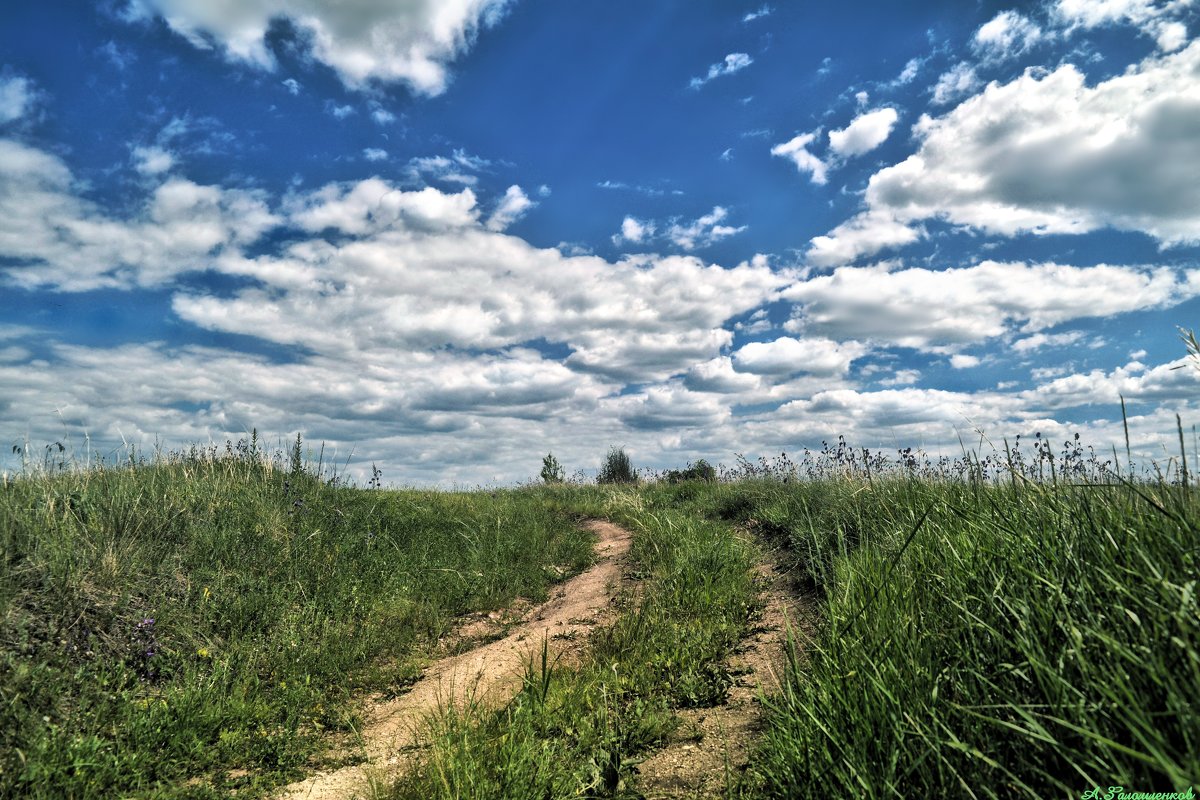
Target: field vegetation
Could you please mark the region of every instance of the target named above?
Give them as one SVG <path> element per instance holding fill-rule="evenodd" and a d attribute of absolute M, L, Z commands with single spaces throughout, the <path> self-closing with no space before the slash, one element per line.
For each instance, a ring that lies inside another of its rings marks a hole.
<path fill-rule="evenodd" d="M 515 491 L 446 493 L 355 488 L 292 454 L 263 454 L 255 441 L 103 468 L 33 470 L 0 488 L 0 527 L 3 531 L 0 794 L 91 797 L 254 796 L 300 773 L 338 733 L 354 730 L 356 705 L 368 691 L 401 691 L 457 614 L 543 596 L 551 582 L 588 564 L 591 541 L 576 523 L 585 518 L 609 518 L 635 533 L 617 620 L 578 645 L 581 658 L 567 665 L 535 647 L 520 694 L 501 708 L 446 708 L 431 721 L 419 767 L 379 793 L 394 798 L 639 797 L 638 762 L 671 734 L 679 708 L 719 705 L 732 682 L 725 660 L 754 624 L 760 606 L 752 570 L 763 546 L 781 551 L 796 593 L 816 598 L 817 616 L 796 639 L 783 689 L 764 699 L 763 728 L 749 769 L 727 775 L 730 797 L 1051 797 L 1120 785 L 1132 791 L 1176 791 L 1200 783 L 1200 507 L 1182 456 L 1133 472 L 1129 459 L 1090 451 L 1075 438 L 1055 445 L 1039 437 L 946 459 L 907 449 L 884 454 L 838 442 L 811 453 L 637 475 L 623 450 L 609 451 L 604 483 L 566 482 L 562 465 L 547 456 L 539 483 Z"/>
<path fill-rule="evenodd" d="M 50 462 L 0 487 L 0 797 L 223 797 L 229 788 L 268 787 L 293 776 L 332 732 L 352 733 L 358 723 L 351 700 L 371 690 L 400 691 L 419 674 L 422 657 L 458 614 L 503 607 L 519 595 L 539 599 L 563 572 L 576 572 L 591 559 L 591 539 L 567 516 L 515 491 L 459 493 L 354 489 L 324 467 L 303 465 L 298 452 L 265 454 L 254 441 L 92 468 L 66 468 Z"/>

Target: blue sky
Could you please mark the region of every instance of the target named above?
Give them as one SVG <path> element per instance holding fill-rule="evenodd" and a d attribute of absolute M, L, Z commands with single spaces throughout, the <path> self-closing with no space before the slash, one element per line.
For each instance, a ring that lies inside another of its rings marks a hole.
<path fill-rule="evenodd" d="M 1076 432 L 1100 448 L 1123 441 L 1119 397 L 1127 398 L 1133 442 L 1146 459 L 1171 454 L 1176 413 L 1196 424 L 1197 372 L 1185 364 L 1177 326 L 1196 327 L 1200 287 L 1200 15 L 1192 0 L 1048 0 L 1032 3 L 549 2 L 545 0 L 243 0 L 104 0 L 6 8 L 0 39 L 0 439 L 9 446 L 64 441 L 102 453 L 238 438 L 254 426 L 270 440 L 323 441 L 360 472 L 377 462 L 391 483 L 506 483 L 534 476 L 548 450 L 570 469 L 594 470 L 610 445 L 624 445 L 640 467 L 812 448 L 841 434 L 859 446 L 957 451 L 960 443 L 1041 433 L 1059 442 Z"/>

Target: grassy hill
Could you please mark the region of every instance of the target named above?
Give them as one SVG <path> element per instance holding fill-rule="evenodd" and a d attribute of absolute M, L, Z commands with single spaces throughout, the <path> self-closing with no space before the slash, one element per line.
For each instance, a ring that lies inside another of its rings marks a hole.
<path fill-rule="evenodd" d="M 524 691 L 498 712 L 473 708 L 444 715 L 419 768 L 383 793 L 399 798 L 638 796 L 637 762 L 671 732 L 676 708 L 721 704 L 731 679 L 723 663 L 754 621 L 757 601 L 752 569 L 761 544 L 783 547 L 796 588 L 818 600 L 814 636 L 799 643 L 782 692 L 766 699 L 765 725 L 751 769 L 733 777 L 730 793 L 750 797 L 865 796 L 1051 797 L 1120 785 L 1131 791 L 1173 791 L 1200 783 L 1200 501 L 1176 479 L 1130 480 L 1080 451 L 940 462 L 903 452 L 895 462 L 840 446 L 803 459 L 747 462 L 715 481 L 704 470 L 642 485 L 542 486 L 509 491 L 448 493 L 355 488 L 246 443 L 136 463 L 31 473 L 0 486 L 0 794 L 39 797 L 201 797 L 262 795 L 301 772 L 337 734 L 356 727 L 355 707 L 369 691 L 401 691 L 457 614 L 544 596 L 551 583 L 587 565 L 592 541 L 576 524 L 584 516 L 609 518 L 635 532 L 630 573 L 638 588 L 622 596 L 618 621 L 588 641 L 581 666 L 531 663 Z"/>

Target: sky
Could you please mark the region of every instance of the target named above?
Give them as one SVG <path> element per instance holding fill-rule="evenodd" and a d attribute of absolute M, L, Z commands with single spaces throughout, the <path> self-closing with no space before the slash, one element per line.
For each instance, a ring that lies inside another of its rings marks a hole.
<path fill-rule="evenodd" d="M 535 477 L 549 451 L 571 472 L 595 473 L 609 447 L 623 446 L 637 467 L 660 468 L 814 449 L 843 435 L 854 446 L 953 454 L 1035 435 L 1123 450 L 1122 396 L 1133 446 L 1145 462 L 1178 454 L 1177 413 L 1188 431 L 1199 422 L 1200 373 L 1188 359 L 1178 329 L 1200 326 L 1200 9 L 1196 0 L 1092 0 L 792 3 L 599 0 L 54 0 L 6 5 L 0 26 L 0 465 L 10 470 L 54 443 L 103 457 L 235 440 L 251 431 L 284 447 L 298 434 L 360 476 L 376 465 L 391 485 L 506 485 Z"/>

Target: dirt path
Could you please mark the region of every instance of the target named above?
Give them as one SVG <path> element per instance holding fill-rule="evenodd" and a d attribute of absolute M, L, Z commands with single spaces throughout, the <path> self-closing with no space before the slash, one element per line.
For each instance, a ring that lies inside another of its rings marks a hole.
<path fill-rule="evenodd" d="M 795 636 L 802 637 L 815 618 L 815 600 L 791 592 L 787 575 L 780 571 L 777 560 L 768 552 L 757 568 L 765 606 L 749 635 L 727 662 L 735 682 L 724 705 L 711 708 L 680 710 L 682 722 L 667 745 L 637 767 L 641 777 L 639 787 L 648 799 L 724 797 L 727 780 L 744 771 L 748 764 L 753 740 L 761 725 L 762 709 L 757 696 L 778 690 L 786 662 L 786 626 L 790 625 Z"/>
<path fill-rule="evenodd" d="M 434 662 L 406 694 L 368 708 L 358 751 L 366 758 L 364 763 L 314 775 L 284 788 L 279 794 L 281 800 L 346 800 L 372 797 L 376 787 L 383 787 L 414 759 L 421 722 L 440 705 L 470 699 L 499 707 L 519 690 L 526 663 L 546 638 L 552 655 L 564 654 L 607 616 L 621 576 L 620 558 L 628 552 L 632 534 L 611 523 L 596 520 L 588 525 L 600 537 L 596 547 L 597 562 L 591 568 L 554 588 L 549 601 L 529 608 L 501 638 Z M 495 615 L 473 622 L 453 638 L 459 642 L 485 638 L 502 628 Z"/>

